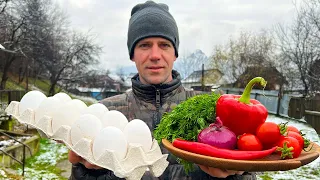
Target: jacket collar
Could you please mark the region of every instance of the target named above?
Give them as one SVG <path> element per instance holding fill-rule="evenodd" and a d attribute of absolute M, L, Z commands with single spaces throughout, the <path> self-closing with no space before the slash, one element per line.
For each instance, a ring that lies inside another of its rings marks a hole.
<path fill-rule="evenodd" d="M 181 79 L 180 75 L 177 71 L 173 70 L 172 71 L 173 80 L 171 81 L 172 82 L 155 85 L 150 85 L 142 84 L 138 78 L 139 78 L 139 74 L 137 74 L 131 78 L 132 84 L 132 89 L 134 94 L 145 101 L 150 102 L 154 102 L 156 98 L 156 93 L 160 91 L 161 102 L 165 102 L 163 101 L 172 94 L 174 90 L 178 88 L 181 84 Z"/>

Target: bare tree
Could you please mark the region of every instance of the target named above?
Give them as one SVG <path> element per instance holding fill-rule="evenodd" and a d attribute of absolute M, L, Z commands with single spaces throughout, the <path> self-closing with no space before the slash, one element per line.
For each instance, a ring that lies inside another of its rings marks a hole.
<path fill-rule="evenodd" d="M 12 52 L 11 54 L 6 53 L 5 64 L 3 70 L 3 74 L 2 81 L 0 85 L 0 88 L 5 88 L 5 85 L 8 78 L 8 73 L 14 61 L 20 57 L 24 57 L 24 61 L 27 63 L 18 63 L 18 67 L 15 68 L 19 70 L 19 83 L 21 80 L 21 74 L 29 75 L 29 68 L 33 73 L 35 70 L 44 69 L 39 66 L 36 67 L 36 59 L 43 59 L 44 55 L 42 49 L 46 49 L 47 40 L 48 35 L 50 35 L 47 30 L 51 30 L 48 15 L 51 8 L 50 4 L 51 0 L 21 0 L 19 1 L 13 1 L 10 7 L 10 11 L 3 13 L 3 17 L 0 21 L 2 25 L 0 26 L 3 30 L 4 34 L 4 44 L 8 50 Z M 24 73 L 23 72 L 22 68 L 23 64 L 25 67 Z M 38 64 L 41 64 L 40 60 L 38 62 Z M 28 88 L 28 82 L 26 87 Z"/>
<path fill-rule="evenodd" d="M 292 84 L 303 84 L 304 96 L 308 95 L 312 91 L 311 86 L 312 82 L 319 82 L 319 75 L 310 72 L 311 68 L 315 65 L 315 61 L 319 60 L 320 36 L 320 18 L 319 20 L 320 1 L 312 0 L 310 1 L 304 1 L 304 4 L 299 8 L 297 8 L 297 15 L 294 19 L 293 23 L 288 26 L 278 24 L 275 29 L 276 34 L 279 41 L 279 47 L 281 51 L 281 61 L 287 66 L 283 70 L 288 72 L 285 74 L 291 74 L 291 77 L 297 78 L 298 82 L 291 79 Z M 292 77 L 292 71 L 296 72 Z"/>
<path fill-rule="evenodd" d="M 307 10 L 305 10 L 307 17 L 312 25 L 315 27 L 315 30 L 311 32 L 311 34 L 314 46 L 317 46 L 317 52 L 319 52 L 320 47 L 319 42 L 320 44 L 320 0 L 311 0 L 311 2 L 305 1 L 305 5 L 307 8 Z M 315 59 L 313 61 L 308 73 L 308 77 L 310 82 L 310 85 L 311 93 L 315 92 L 320 91 L 320 63 L 319 54 L 317 54 Z"/>
<path fill-rule="evenodd" d="M 174 68 L 178 70 L 180 74 L 183 79 L 186 78 L 195 71 L 201 70 L 202 66 L 202 64 L 207 62 L 208 57 L 200 50 L 196 50 L 196 51 L 192 53 L 186 52 L 186 51 L 182 53 L 176 61 Z"/>
<path fill-rule="evenodd" d="M 69 24 L 66 16 L 62 11 L 57 4 L 53 4 L 51 0 L 19 0 L 14 2 L 12 10 L 10 8 L 10 14 L 5 12 L 0 15 L 0 38 L 6 48 L 15 54 L 6 55 L 3 71 L 3 76 L 0 88 L 4 88 L 8 75 L 9 68 L 12 63 L 17 57 L 24 56 L 26 60 L 26 68 L 25 72 L 29 72 L 35 77 L 39 75 L 49 79 L 51 84 L 49 92 L 49 95 L 53 95 L 57 84 L 61 81 L 68 82 L 75 82 L 79 79 L 83 78 L 89 70 L 91 66 L 97 63 L 98 56 L 102 48 L 94 43 L 94 39 L 89 33 L 85 34 L 70 31 Z M 30 74 L 26 73 L 26 77 Z"/>
<path fill-rule="evenodd" d="M 221 71 L 226 77 L 228 82 L 235 82 L 245 71 L 248 67 L 252 66 L 261 67 L 269 67 L 272 61 L 274 54 L 275 48 L 272 37 L 267 31 L 263 30 L 259 33 L 241 32 L 239 37 L 236 39 L 230 38 L 228 43 L 225 45 L 217 45 L 215 46 L 213 55 L 211 57 L 211 66 L 215 67 Z"/>
<path fill-rule="evenodd" d="M 10 68 L 13 63 L 17 58 L 17 57 L 21 56 L 22 49 L 21 48 L 20 43 L 24 37 L 25 33 L 22 29 L 21 27 L 25 24 L 25 19 L 16 14 L 16 9 L 12 8 L 11 13 L 3 12 L 5 13 L 0 14 L 0 31 L 1 33 L 0 38 L 3 43 L 3 44 L 7 50 L 8 51 L 4 52 L 2 63 L 2 76 L 0 84 L 0 89 L 5 89 L 5 86 L 8 79 L 8 74 L 10 70 Z"/>
<path fill-rule="evenodd" d="M 10 0 L 0 0 L 0 14 L 4 12 L 6 8 L 9 1 Z"/>
<path fill-rule="evenodd" d="M 124 68 L 122 67 L 118 67 L 116 70 L 116 75 L 123 81 L 125 81 L 125 75 Z"/>
<path fill-rule="evenodd" d="M 42 65 L 42 61 L 47 58 L 53 58 L 49 56 L 53 54 L 51 45 L 51 43 L 54 38 L 54 30 L 58 28 L 61 22 L 65 22 L 64 19 L 65 18 L 64 14 L 59 11 L 59 7 L 53 4 L 51 0 L 24 0 L 20 2 L 19 7 L 19 13 L 27 20 L 23 28 L 27 33 L 22 43 L 24 47 L 24 53 L 27 58 L 27 66 L 28 76 L 33 77 L 35 81 L 41 73 L 44 77 L 45 69 Z M 59 20 L 55 19 L 59 16 Z"/>
<path fill-rule="evenodd" d="M 194 63 L 196 62 L 192 61 L 188 61 L 188 55 L 190 55 L 190 53 L 183 52 L 177 60 L 175 64 L 176 68 L 179 72 L 182 77 L 182 78 L 186 78 L 189 75 L 194 71 Z"/>
<path fill-rule="evenodd" d="M 73 32 L 70 36 L 66 36 L 64 42 L 55 42 L 59 44 L 57 44 L 54 49 L 53 59 L 47 59 L 44 61 L 44 65 L 48 71 L 49 77 L 51 84 L 49 92 L 50 96 L 55 93 L 55 87 L 60 80 L 74 80 L 78 78 L 82 78 L 88 67 L 97 63 L 97 58 L 101 51 L 101 47 L 95 44 L 93 39 L 91 38 L 89 34 L 84 35 L 79 33 Z"/>
<path fill-rule="evenodd" d="M 85 76 L 90 66 L 96 64 L 101 48 L 94 43 L 91 34 L 83 34 L 75 32 L 71 32 L 69 29 L 69 24 L 67 16 L 63 13 L 57 4 L 53 4 L 51 0 L 24 0 L 20 5 L 19 13 L 28 21 L 23 27 L 28 33 L 24 39 L 23 44 L 26 48 L 24 50 L 25 55 L 28 57 L 28 63 L 32 74 L 35 78 L 40 75 L 50 80 L 50 88 L 48 94 L 52 96 L 55 92 L 55 88 L 60 81 L 69 84 L 69 82 L 77 82 Z"/>

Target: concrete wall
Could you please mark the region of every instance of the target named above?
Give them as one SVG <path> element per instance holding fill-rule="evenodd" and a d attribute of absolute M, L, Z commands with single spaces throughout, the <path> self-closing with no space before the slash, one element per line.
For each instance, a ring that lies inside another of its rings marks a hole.
<path fill-rule="evenodd" d="M 23 146 L 22 144 L 18 144 L 7 148 L 3 150 L 6 152 L 17 159 L 22 162 L 23 160 Z M 32 155 L 34 155 L 39 149 L 40 140 L 39 136 L 35 135 L 25 141 L 24 143 L 30 147 Z M 0 151 L 0 165 L 5 167 L 9 167 L 18 162 L 13 159 L 9 156 Z M 26 146 L 25 151 L 25 158 L 27 158 L 31 156 L 29 149 Z"/>

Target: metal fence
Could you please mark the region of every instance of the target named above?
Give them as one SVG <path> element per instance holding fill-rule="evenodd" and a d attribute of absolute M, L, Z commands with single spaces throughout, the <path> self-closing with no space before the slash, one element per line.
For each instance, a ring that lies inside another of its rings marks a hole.
<path fill-rule="evenodd" d="M 290 117 L 288 115 L 289 105 L 290 99 L 293 97 L 299 97 L 300 95 L 301 94 L 285 93 L 280 93 L 279 91 L 273 90 L 264 90 L 252 89 L 250 97 L 253 99 L 255 99 L 262 103 L 268 110 L 269 113 L 286 117 Z M 220 88 L 224 93 L 229 94 L 242 94 L 244 90 L 243 88 Z"/>
<path fill-rule="evenodd" d="M 8 90 L 0 90 L 0 110 L 4 110 L 8 105 L 11 101 L 20 101 L 23 96 L 26 92 L 27 91 Z M 32 152 L 29 146 L 25 144 L 25 143 L 18 140 L 14 137 L 6 133 L 2 130 L 0 130 L 0 134 L 5 136 L 11 139 L 20 144 L 22 144 L 23 148 L 22 159 L 22 161 L 19 160 L 11 154 L 2 149 L 0 151 L 5 155 L 6 155 L 11 158 L 17 162 L 22 165 L 22 176 L 24 176 L 25 170 L 25 164 L 26 152 L 26 148 L 29 150 L 30 154 L 30 156 L 32 156 Z M 0 114 L 0 116 L 4 116 L 0 118 L 1 119 L 10 120 L 11 118 L 11 116 L 4 115 Z"/>
<path fill-rule="evenodd" d="M 284 117 L 289 117 L 297 119 L 303 119 L 316 130 L 317 133 L 320 134 L 320 99 L 307 99 L 303 98 L 299 92 L 286 92 L 282 93 L 278 91 L 272 90 L 262 90 L 252 89 L 250 97 L 257 100 L 263 104 L 267 108 L 269 113 Z M 242 94 L 244 89 L 238 88 L 220 88 L 224 93 L 229 94 Z"/>

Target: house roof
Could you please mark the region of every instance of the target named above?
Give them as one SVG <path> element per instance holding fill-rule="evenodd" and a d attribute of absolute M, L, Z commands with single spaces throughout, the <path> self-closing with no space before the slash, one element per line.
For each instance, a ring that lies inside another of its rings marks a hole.
<path fill-rule="evenodd" d="M 202 70 L 197 70 L 199 71 L 195 71 L 188 76 L 188 77 L 183 80 L 182 79 L 182 83 L 190 83 L 201 82 L 202 74 Z M 207 69 L 209 70 L 204 70 L 204 77 L 208 77 L 209 76 L 213 73 L 217 72 L 221 74 L 223 74 L 217 69 Z"/>
<path fill-rule="evenodd" d="M 273 88 L 272 86 L 276 84 L 283 85 L 288 83 L 284 76 L 274 67 L 264 67 L 250 66 L 252 67 L 248 67 L 242 75 L 240 75 L 236 82 L 234 84 L 235 87 L 239 87 L 241 88 L 245 87 L 248 82 L 255 77 L 263 77 L 267 82 L 266 90 L 270 89 L 274 89 Z"/>

